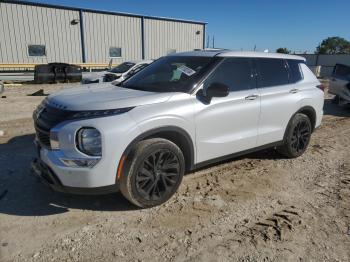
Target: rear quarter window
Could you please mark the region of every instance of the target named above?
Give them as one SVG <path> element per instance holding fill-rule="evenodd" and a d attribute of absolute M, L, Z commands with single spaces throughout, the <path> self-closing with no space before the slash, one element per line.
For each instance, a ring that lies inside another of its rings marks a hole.
<path fill-rule="evenodd" d="M 262 88 L 269 87 L 277 86 L 281 85 L 285 85 L 289 83 L 289 76 L 285 61 L 283 59 L 269 58 L 258 58 L 256 60 L 258 72 L 258 87 Z"/>
<path fill-rule="evenodd" d="M 300 65 L 301 64 L 305 62 L 300 60 L 296 60 L 288 59 L 290 60 L 286 60 L 288 64 L 289 70 L 289 82 L 291 83 L 295 83 L 300 81 L 304 78 L 303 77 L 301 70 Z"/>

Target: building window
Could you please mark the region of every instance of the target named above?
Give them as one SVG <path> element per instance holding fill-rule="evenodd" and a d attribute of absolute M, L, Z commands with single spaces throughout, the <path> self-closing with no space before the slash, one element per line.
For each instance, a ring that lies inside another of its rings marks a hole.
<path fill-rule="evenodd" d="M 28 45 L 28 52 L 29 56 L 46 56 L 46 50 L 45 45 Z"/>
<path fill-rule="evenodd" d="M 109 50 L 109 56 L 112 57 L 120 57 L 122 56 L 121 49 L 120 47 L 110 47 Z"/>

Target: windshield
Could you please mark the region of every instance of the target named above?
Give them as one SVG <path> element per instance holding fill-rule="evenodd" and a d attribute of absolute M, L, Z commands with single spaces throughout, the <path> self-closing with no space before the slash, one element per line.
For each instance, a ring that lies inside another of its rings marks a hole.
<path fill-rule="evenodd" d="M 209 67 L 214 63 L 215 59 L 211 57 L 198 57 L 176 56 L 167 56 L 161 58 L 149 65 L 145 68 L 123 83 L 123 87 L 145 91 L 160 92 L 187 92 L 192 89 L 194 83 L 207 72 Z"/>
<path fill-rule="evenodd" d="M 136 64 L 134 63 L 129 62 L 125 62 L 107 71 L 114 73 L 123 73 L 127 71 Z"/>

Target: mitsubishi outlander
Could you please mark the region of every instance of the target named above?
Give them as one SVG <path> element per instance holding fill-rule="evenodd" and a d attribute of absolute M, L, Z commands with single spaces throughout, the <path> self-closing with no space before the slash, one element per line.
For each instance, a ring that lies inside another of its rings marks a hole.
<path fill-rule="evenodd" d="M 185 173 L 202 166 L 264 148 L 275 148 L 288 159 L 301 156 L 307 148 L 312 132 L 322 123 L 324 96 L 320 83 L 306 65 L 304 58 L 297 56 L 267 53 L 223 51 L 215 51 L 197 51 L 173 54 L 160 58 L 118 86 L 110 84 L 100 85 L 90 85 L 64 90 L 49 96 L 38 107 L 33 114 L 36 132 L 36 143 L 39 156 L 32 164 L 33 169 L 55 190 L 71 193 L 84 194 L 100 194 L 120 191 L 131 202 L 140 207 L 149 207 L 161 204 L 168 200 L 177 190 Z"/>

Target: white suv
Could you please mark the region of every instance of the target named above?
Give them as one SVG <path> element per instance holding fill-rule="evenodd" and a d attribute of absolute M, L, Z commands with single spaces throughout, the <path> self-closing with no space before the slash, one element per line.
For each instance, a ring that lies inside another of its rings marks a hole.
<path fill-rule="evenodd" d="M 263 148 L 275 147 L 285 156 L 291 158 L 301 156 L 307 148 L 312 131 L 320 125 L 323 113 L 324 95 L 319 82 L 306 65 L 303 57 L 278 54 L 247 52 L 219 51 L 196 51 L 192 52 L 173 54 L 159 59 L 126 81 L 120 86 L 86 86 L 62 91 L 48 97 L 36 110 L 33 115 L 35 123 L 39 159 L 32 164 L 35 171 L 54 189 L 65 192 L 94 194 L 114 192 L 118 190 L 132 203 L 141 207 L 148 207 L 158 205 L 168 200 L 177 190 L 182 180 L 184 173 L 207 164 Z"/>

